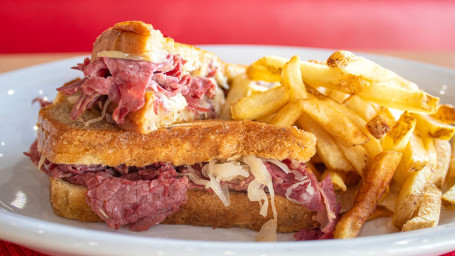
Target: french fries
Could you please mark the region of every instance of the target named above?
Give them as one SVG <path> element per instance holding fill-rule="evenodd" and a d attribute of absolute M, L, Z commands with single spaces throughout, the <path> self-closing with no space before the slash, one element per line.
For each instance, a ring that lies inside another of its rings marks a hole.
<path fill-rule="evenodd" d="M 309 116 L 303 113 L 298 120 L 298 124 L 302 129 L 313 133 L 317 137 L 317 141 L 316 148 L 317 154 L 321 159 L 324 164 L 331 170 L 344 171 L 349 171 L 353 170 L 353 167 L 343 154 L 330 134 L 327 132 Z"/>
<path fill-rule="evenodd" d="M 282 74 L 282 67 L 286 64 L 287 60 L 283 58 L 275 56 L 266 56 L 251 64 L 247 69 L 247 74 L 250 79 L 254 80 L 258 80 L 270 82 L 276 82 L 280 81 Z"/>
<path fill-rule="evenodd" d="M 400 117 L 396 124 L 392 128 L 385 136 L 383 142 L 383 149 L 386 151 L 391 150 L 389 151 L 394 151 L 403 152 L 411 137 L 414 131 L 417 122 L 413 115 L 405 111 Z"/>
<path fill-rule="evenodd" d="M 344 146 L 340 139 L 336 138 L 334 138 L 335 142 L 346 158 L 351 164 L 357 173 L 362 176 L 367 164 L 368 159 L 369 159 L 367 150 L 363 147 L 359 145 L 355 146 L 349 147 Z"/>
<path fill-rule="evenodd" d="M 231 105 L 243 97 L 268 90 L 269 88 L 263 86 L 257 85 L 255 81 L 251 80 L 244 74 L 240 74 L 234 78 L 230 86 L 229 94 L 227 95 L 225 104 L 221 112 L 221 119 L 231 119 Z"/>
<path fill-rule="evenodd" d="M 432 169 L 434 170 L 433 177 L 433 183 L 437 188 L 441 189 L 443 185 L 448 171 L 451 158 L 451 147 L 450 142 L 443 140 L 434 139 L 434 143 L 436 152 L 436 156 L 437 162 L 434 168 Z"/>
<path fill-rule="evenodd" d="M 337 238 L 352 238 L 357 237 L 364 223 L 374 211 L 383 193 L 388 185 L 401 158 L 401 153 L 392 151 L 388 151 L 380 154 L 374 158 L 366 172 L 364 179 L 361 185 L 354 202 L 354 206 L 342 216 L 336 226 L 334 237 Z"/>
<path fill-rule="evenodd" d="M 416 216 L 413 217 L 402 226 L 402 231 L 407 231 L 437 226 L 439 221 L 441 205 L 441 197 L 442 193 L 436 186 L 430 185 L 426 190 L 423 195 L 422 201 L 417 212 Z"/>
<path fill-rule="evenodd" d="M 299 102 L 289 102 L 275 114 L 269 123 L 272 124 L 279 126 L 292 126 L 300 116 L 303 110 L 302 109 Z"/>
<path fill-rule="evenodd" d="M 452 140 L 451 143 L 452 152 L 449 167 L 449 177 L 454 178 L 455 178 L 455 140 Z"/>
<path fill-rule="evenodd" d="M 365 76 L 355 72 L 349 73 L 348 64 L 343 68 L 339 65 L 327 65 L 311 62 L 303 62 L 300 63 L 303 82 L 311 86 L 316 87 L 320 86 L 341 91 L 345 93 L 358 95 L 365 99 L 370 100 L 384 106 L 394 108 L 399 110 L 422 113 L 436 113 L 439 102 L 439 98 L 430 95 L 422 91 L 417 90 L 416 86 L 399 78 L 375 79 L 369 80 Z M 249 78 L 254 80 L 279 81 L 282 69 L 287 60 L 280 57 L 268 56 L 262 58 L 251 65 L 247 71 Z M 348 58 L 340 62 L 348 63 L 354 58 Z M 371 77 L 375 78 L 376 75 Z"/>
<path fill-rule="evenodd" d="M 331 135 L 337 137 L 344 142 L 345 146 L 351 146 L 360 145 L 365 143 L 369 140 L 368 136 L 363 133 L 344 113 L 339 110 L 332 107 L 329 100 L 320 99 L 316 98 L 308 98 L 310 99 L 301 100 L 300 105 L 304 112 L 309 116 L 321 126 L 325 128 Z"/>
<path fill-rule="evenodd" d="M 290 88 L 291 95 L 290 97 L 290 101 L 293 101 L 307 98 L 307 93 L 302 78 L 299 63 L 299 56 L 293 56 L 288 63 L 285 64 L 282 71 L 281 84 L 286 87 Z"/>
<path fill-rule="evenodd" d="M 350 97 L 350 94 L 347 94 L 340 91 L 326 88 L 321 87 L 325 90 L 324 91 L 323 94 L 325 95 L 336 102 L 342 104 Z"/>
<path fill-rule="evenodd" d="M 431 117 L 440 121 L 441 122 L 448 124 L 455 124 L 455 107 L 451 105 L 447 104 L 440 104 L 438 109 L 436 113 L 432 114 Z"/>
<path fill-rule="evenodd" d="M 240 99 L 231 106 L 232 118 L 238 120 L 246 120 L 244 119 L 254 120 L 271 114 L 275 112 L 285 105 L 289 99 L 290 95 L 289 89 L 283 86 L 279 86 L 271 89 L 267 91 L 251 95 Z"/>
<path fill-rule="evenodd" d="M 437 225 L 439 219 L 441 200 L 445 204 L 455 208 L 455 186 L 443 195 L 440 190 L 445 181 L 445 176 L 455 178 L 455 140 L 448 142 L 455 134 L 455 106 L 439 104 L 439 99 L 419 89 L 417 85 L 405 79 L 394 72 L 364 58 L 347 51 L 336 51 L 325 61 L 300 61 L 298 55 L 289 59 L 273 56 L 266 56 L 248 66 L 243 84 L 246 88 L 232 88 L 235 100 L 228 98 L 233 119 L 249 119 L 281 126 L 291 126 L 296 124 L 299 128 L 311 132 L 317 137 L 316 154 L 308 163 L 317 177 L 330 175 L 335 189 L 341 194 L 360 180 L 360 189 L 354 201 L 354 206 L 342 216 L 336 227 L 335 238 L 351 238 L 357 236 L 366 219 L 393 215 L 392 224 L 402 231 L 412 230 Z M 378 205 L 388 193 L 391 178 L 399 189 L 394 212 Z M 273 82 L 277 86 L 260 92 L 254 84 L 248 83 L 249 80 Z M 397 121 L 395 115 L 397 111 L 402 113 Z"/>
<path fill-rule="evenodd" d="M 404 88 L 391 86 L 385 83 L 375 83 L 361 91 L 359 94 L 362 98 L 375 102 L 383 106 L 399 110 L 420 113 L 431 113 L 429 114 L 436 113 L 439 102 L 439 98 L 430 95 L 422 91 L 410 91 Z"/>
<path fill-rule="evenodd" d="M 389 127 L 393 127 L 397 121 L 393 114 L 391 113 L 390 109 L 384 107 L 380 107 L 379 111 L 378 109 L 377 112 L 377 116 L 379 116 Z"/>
<path fill-rule="evenodd" d="M 403 155 L 400 163 L 397 168 L 393 179 L 395 183 L 401 187 L 403 185 L 410 173 L 420 170 L 426 166 L 429 162 L 427 150 L 420 135 L 419 136 L 415 132 L 412 136 L 403 152 Z"/>
<path fill-rule="evenodd" d="M 344 192 L 347 190 L 347 187 L 344 181 L 346 173 L 342 172 L 335 171 L 327 169 L 323 172 L 321 179 L 324 180 L 327 175 L 329 175 L 331 179 L 335 191 L 339 191 Z"/>
<path fill-rule="evenodd" d="M 347 107 L 352 110 L 362 118 L 363 120 L 368 121 L 373 118 L 376 114 L 376 111 L 371 103 L 363 99 L 357 95 L 352 95 L 344 101 L 343 104 Z"/>
<path fill-rule="evenodd" d="M 366 142 L 362 145 L 368 152 L 368 154 L 371 159 L 375 156 L 382 152 L 382 147 L 379 140 L 373 137 L 368 131 L 366 127 L 366 122 L 358 115 L 353 111 L 345 106 L 334 101 L 329 99 L 312 88 L 307 88 L 310 93 L 309 95 L 321 100 L 326 101 L 323 103 L 334 109 L 337 109 L 351 121 L 363 134 L 367 136 Z M 348 147 L 352 145 L 347 144 L 346 141 L 342 140 L 344 145 Z"/>
<path fill-rule="evenodd" d="M 442 203 L 447 207 L 452 208 L 450 209 L 455 209 L 455 185 L 453 185 L 450 189 L 443 194 L 442 199 Z"/>
<path fill-rule="evenodd" d="M 432 175 L 432 170 L 428 165 L 426 167 L 418 171 L 411 173 L 403 185 L 400 191 L 396 202 L 394 214 L 392 221 L 392 224 L 397 228 L 401 230 L 404 224 L 415 216 L 423 199 L 423 195 L 427 187 L 431 183 Z"/>
<path fill-rule="evenodd" d="M 436 121 L 438 120 L 430 116 L 426 115 L 415 114 L 415 118 L 417 119 L 417 128 L 423 135 L 427 135 L 433 138 L 445 140 L 450 140 L 453 136 L 455 133 L 455 127 Z"/>
<path fill-rule="evenodd" d="M 359 56 L 354 55 L 352 52 L 340 50 L 335 52 L 329 57 L 327 61 L 327 65 L 334 68 L 338 68 L 342 70 L 346 73 L 351 74 L 355 76 L 359 76 L 363 77 L 368 80 L 374 82 L 391 82 L 395 85 L 410 90 L 418 90 L 418 86 L 411 82 L 406 80 L 395 73 L 369 60 Z"/>
<path fill-rule="evenodd" d="M 377 115 L 367 122 L 366 127 L 372 136 L 376 138 L 376 139 L 380 139 L 383 135 L 389 132 L 391 128 L 390 127 L 385 120 L 382 119 L 380 115 Z"/>

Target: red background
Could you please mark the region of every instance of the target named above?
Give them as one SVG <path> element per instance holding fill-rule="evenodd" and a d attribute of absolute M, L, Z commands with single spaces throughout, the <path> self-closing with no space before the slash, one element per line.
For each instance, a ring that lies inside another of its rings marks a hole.
<path fill-rule="evenodd" d="M 61 1 L 57 0 L 0 0 L 0 53 L 61 52 L 86 52 L 91 50 L 91 46 L 96 36 L 117 22 L 127 20 L 144 20 L 178 41 L 191 44 L 264 44 L 363 50 L 379 49 L 396 50 L 455 50 L 455 1 L 443 0 L 386 0 L 358 1 L 350 0 L 340 1 L 332 0 L 310 1 L 285 0 L 281 1 L 253 0 L 210 1 L 200 0 L 189 1 L 177 0 L 160 1 L 92 0 Z"/>

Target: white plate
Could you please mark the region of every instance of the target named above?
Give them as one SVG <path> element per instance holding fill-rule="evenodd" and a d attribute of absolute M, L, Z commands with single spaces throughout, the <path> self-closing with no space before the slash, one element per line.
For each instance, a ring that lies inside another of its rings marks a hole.
<path fill-rule="evenodd" d="M 36 134 L 33 128 L 37 118 L 38 106 L 31 106 L 32 99 L 38 96 L 52 98 L 56 95 L 55 89 L 65 82 L 77 77 L 81 74 L 68 68 L 83 60 L 81 57 L 36 66 L 0 75 L 0 234 L 0 238 L 20 244 L 48 254 L 85 255 L 239 255 L 318 255 L 415 255 L 435 255 L 455 249 L 455 213 L 445 211 L 441 217 L 440 225 L 436 228 L 403 233 L 382 234 L 390 228 L 390 219 L 385 219 L 368 223 L 364 228 L 360 238 L 347 240 L 309 241 L 302 242 L 284 241 L 273 243 L 253 243 L 255 232 L 243 229 L 218 229 L 184 226 L 159 225 L 145 232 L 135 233 L 123 228 L 117 231 L 109 229 L 102 223 L 84 223 L 60 218 L 54 215 L 49 204 L 48 183 L 47 176 L 36 169 L 22 152 L 27 151 Z M 417 82 L 422 88 L 430 93 L 441 97 L 442 102 L 453 103 L 455 98 L 455 70 L 420 63 L 385 57 L 365 55 L 371 59 L 413 81 Z M 303 59 L 326 59 L 332 51 L 287 47 L 240 46 L 204 46 L 204 48 L 217 53 L 224 61 L 247 64 L 265 55 L 277 55 L 287 57 L 297 54 Z M 292 240 L 292 236 L 288 234 L 280 235 L 280 240 Z"/>

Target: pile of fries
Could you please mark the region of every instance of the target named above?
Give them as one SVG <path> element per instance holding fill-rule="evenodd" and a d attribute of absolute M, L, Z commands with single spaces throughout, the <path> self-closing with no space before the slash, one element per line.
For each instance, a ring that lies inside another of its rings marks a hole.
<path fill-rule="evenodd" d="M 448 207 L 455 207 L 455 186 L 448 186 L 449 180 L 455 177 L 454 143 L 449 142 L 455 133 L 455 107 L 439 104 L 439 99 L 420 90 L 417 85 L 401 77 L 395 73 L 369 60 L 347 51 L 336 51 L 325 61 L 300 61 L 298 55 L 288 59 L 272 56 L 263 57 L 246 68 L 246 72 L 235 78 L 227 98 L 225 117 L 240 120 L 254 120 L 281 126 L 297 126 L 301 129 L 314 133 L 317 138 L 317 152 L 310 162 L 310 167 L 320 178 L 330 174 L 335 189 L 341 193 L 351 188 L 359 189 L 352 207 L 343 213 L 336 227 L 335 238 L 352 238 L 357 236 L 365 222 L 375 217 L 392 216 L 393 225 L 400 231 L 405 231 L 437 226 L 442 204 Z M 397 187 L 399 192 L 395 204 L 395 209 L 388 209 L 381 203 L 388 194 L 390 185 Z"/>

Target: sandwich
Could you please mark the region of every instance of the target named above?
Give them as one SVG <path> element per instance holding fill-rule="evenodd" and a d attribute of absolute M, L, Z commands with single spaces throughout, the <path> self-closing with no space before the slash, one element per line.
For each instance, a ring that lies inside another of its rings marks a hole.
<path fill-rule="evenodd" d="M 127 21 L 116 24 L 100 34 L 94 42 L 91 56 L 73 68 L 83 72 L 83 78 L 75 80 L 69 84 L 58 89 L 62 93 L 71 97 L 74 102 L 71 112 L 72 119 L 77 120 L 87 109 L 98 108 L 103 114 L 87 122 L 89 123 L 105 119 L 115 124 L 122 129 L 129 130 L 145 134 L 155 130 L 175 123 L 214 118 L 218 117 L 224 98 L 223 90 L 228 88 L 227 82 L 230 70 L 235 70 L 227 66 L 214 54 L 190 45 L 176 43 L 173 39 L 164 37 L 160 31 L 153 29 L 152 25 L 137 21 Z"/>
<path fill-rule="evenodd" d="M 340 207 L 336 200 L 330 176 L 319 182 L 306 163 L 315 153 L 316 136 L 293 127 L 281 127 L 250 121 L 205 120 L 176 124 L 145 134 L 121 129 L 114 123 L 104 120 L 86 125 L 86 121 L 98 116 L 101 112 L 95 108 L 85 111 L 76 119 L 72 118 L 73 101 L 65 94 L 59 92 L 53 103 L 40 109 L 38 120 L 37 140 L 31 147 L 28 155 L 38 168 L 50 177 L 50 203 L 56 215 L 85 222 L 102 221 L 115 230 L 125 225 L 134 231 L 146 230 L 159 223 L 210 226 L 218 228 L 241 227 L 259 230 L 257 240 L 275 240 L 276 232 L 296 232 L 297 240 L 331 238 Z"/>

